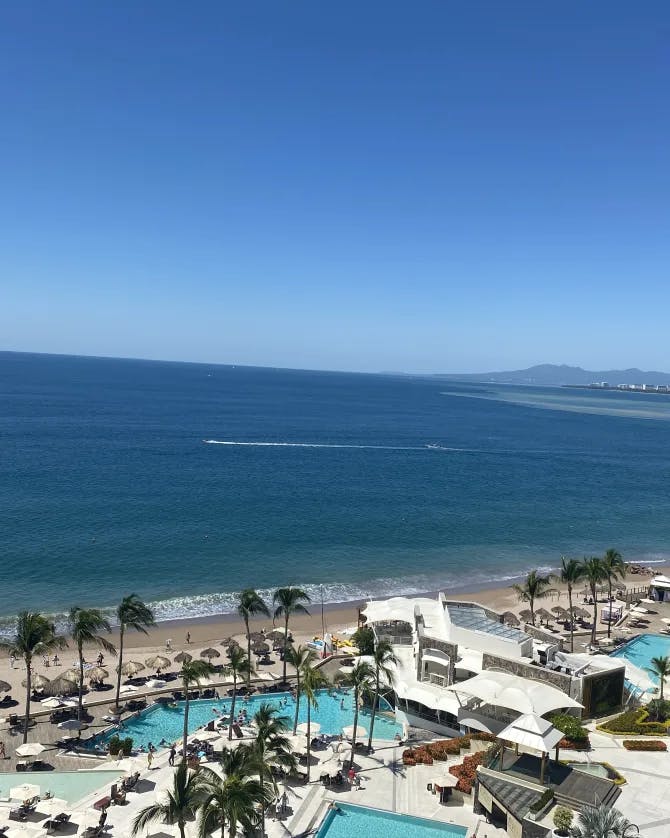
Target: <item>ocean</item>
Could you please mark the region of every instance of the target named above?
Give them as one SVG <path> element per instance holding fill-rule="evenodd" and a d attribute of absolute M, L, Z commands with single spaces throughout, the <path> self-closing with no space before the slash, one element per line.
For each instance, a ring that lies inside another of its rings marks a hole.
<path fill-rule="evenodd" d="M 73 605 L 112 606 L 133 590 L 154 604 L 160 620 L 233 611 L 236 591 L 251 585 L 267 593 L 281 584 L 303 585 L 317 601 L 342 602 L 367 597 L 506 582 L 531 568 L 556 566 L 562 554 L 581 556 L 616 546 L 627 559 L 662 563 L 670 554 L 670 396 L 454 383 L 439 378 L 318 372 L 196 364 L 0 353 L 0 618 L 31 608 L 60 615 Z"/>

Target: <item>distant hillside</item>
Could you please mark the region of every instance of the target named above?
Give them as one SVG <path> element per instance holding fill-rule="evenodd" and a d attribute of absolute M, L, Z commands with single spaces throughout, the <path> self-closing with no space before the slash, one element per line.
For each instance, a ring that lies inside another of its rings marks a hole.
<path fill-rule="evenodd" d="M 633 384 L 670 385 L 670 373 L 651 371 L 645 371 L 635 368 L 620 370 L 591 371 L 577 367 L 565 365 L 541 364 L 521 370 L 464 374 L 447 374 L 438 376 L 442 378 L 463 381 L 545 386 L 576 385 L 587 385 L 594 382 L 607 381 L 610 385 L 625 384 Z"/>

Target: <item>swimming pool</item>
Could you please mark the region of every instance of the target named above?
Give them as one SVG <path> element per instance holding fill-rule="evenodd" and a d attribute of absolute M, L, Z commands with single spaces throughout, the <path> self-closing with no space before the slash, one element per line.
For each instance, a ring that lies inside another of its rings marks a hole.
<path fill-rule="evenodd" d="M 467 828 L 437 821 L 397 814 L 380 810 L 337 802 L 337 807 L 328 812 L 317 833 L 317 838 L 348 838 L 364 836 L 368 838 L 407 838 L 408 834 L 413 838 L 464 838 L 467 833 Z"/>
<path fill-rule="evenodd" d="M 107 741 L 115 733 L 133 738 L 134 747 L 147 746 L 150 741 L 157 746 L 163 740 L 170 742 L 180 739 L 183 731 L 184 705 L 183 700 L 172 707 L 156 703 L 135 717 L 126 720 L 121 731 L 113 730 L 93 738 L 93 744 Z M 352 692 L 337 692 L 330 695 L 326 689 L 318 693 L 318 706 L 311 711 L 311 721 L 320 724 L 320 732 L 327 735 L 341 734 L 342 727 L 352 725 L 354 714 Z M 237 697 L 235 712 L 245 709 L 250 720 L 261 704 L 266 703 L 278 708 L 286 715 L 292 728 L 296 703 L 289 693 L 274 693 L 250 696 L 246 701 Z M 189 732 L 193 731 L 216 718 L 215 710 L 224 715 L 230 712 L 232 699 L 203 699 L 191 701 L 189 705 Z M 375 719 L 374 739 L 391 740 L 401 732 L 401 726 L 392 719 L 378 713 Z M 370 712 L 361 708 L 358 724 L 369 729 Z M 299 723 L 307 721 L 307 703 L 301 698 L 299 709 Z"/>
<path fill-rule="evenodd" d="M 67 800 L 69 804 L 74 804 L 98 789 L 111 786 L 119 777 L 119 772 L 118 770 L 97 770 L 38 772 L 0 773 L 0 798 L 7 798 L 11 788 L 24 783 L 35 784 L 40 788 L 42 797 L 48 792 L 53 796 Z"/>
<path fill-rule="evenodd" d="M 652 658 L 670 656 L 670 636 L 651 634 L 643 634 L 633 639 L 611 654 L 612 657 L 623 658 L 643 671 L 654 683 L 658 684 L 659 678 L 648 671 Z"/>

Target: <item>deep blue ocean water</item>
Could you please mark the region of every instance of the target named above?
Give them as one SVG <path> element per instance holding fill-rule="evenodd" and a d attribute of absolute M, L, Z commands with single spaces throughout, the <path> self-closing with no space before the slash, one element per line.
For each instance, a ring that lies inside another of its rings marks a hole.
<path fill-rule="evenodd" d="M 76 604 L 108 606 L 132 590 L 156 603 L 161 619 L 231 611 L 232 593 L 250 585 L 265 590 L 287 583 L 307 586 L 318 600 L 322 584 L 326 602 L 506 580 L 536 566 L 554 566 L 562 553 L 580 555 L 616 546 L 630 559 L 661 560 L 670 552 L 670 397 L 571 390 L 457 384 L 438 379 L 0 353 L 0 616 L 28 607 L 57 612 Z M 204 440 L 253 444 L 206 444 Z"/>

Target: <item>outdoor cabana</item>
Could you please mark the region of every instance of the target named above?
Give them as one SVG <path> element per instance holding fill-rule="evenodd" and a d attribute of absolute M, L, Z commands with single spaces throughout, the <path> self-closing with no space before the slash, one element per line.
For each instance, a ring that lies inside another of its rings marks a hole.
<path fill-rule="evenodd" d="M 498 734 L 498 738 L 504 743 L 509 742 L 514 744 L 518 753 L 519 746 L 533 751 L 537 751 L 541 753 L 540 770 L 540 783 L 544 783 L 544 778 L 547 756 L 555 747 L 556 751 L 556 761 L 558 761 L 558 746 L 564 734 L 558 730 L 547 720 L 533 713 L 528 713 L 521 716 L 507 726 Z M 504 770 L 504 746 L 500 758 L 500 770 Z"/>

